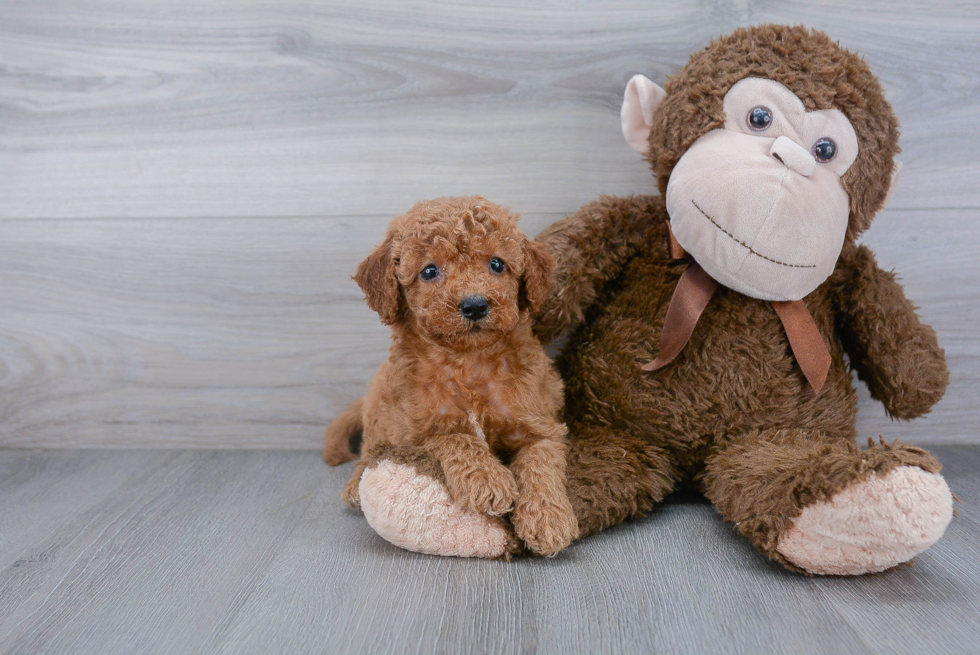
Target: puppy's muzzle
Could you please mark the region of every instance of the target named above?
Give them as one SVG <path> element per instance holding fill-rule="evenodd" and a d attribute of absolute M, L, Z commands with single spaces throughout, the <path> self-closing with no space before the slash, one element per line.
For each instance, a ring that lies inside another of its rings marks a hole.
<path fill-rule="evenodd" d="M 486 317 L 490 311 L 490 307 L 486 298 L 482 296 L 467 296 L 459 303 L 458 308 L 460 313 L 465 319 L 476 322 Z"/>

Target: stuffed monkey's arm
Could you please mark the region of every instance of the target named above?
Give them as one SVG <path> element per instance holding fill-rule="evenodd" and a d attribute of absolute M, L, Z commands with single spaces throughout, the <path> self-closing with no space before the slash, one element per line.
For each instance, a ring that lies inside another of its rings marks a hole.
<path fill-rule="evenodd" d="M 943 396 L 949 380 L 944 350 L 939 346 L 934 328 L 920 322 L 913 305 L 905 296 L 893 273 L 884 271 L 879 268 L 871 251 L 865 245 L 853 249 L 844 264 L 847 274 L 840 289 L 840 330 L 845 349 L 860 379 L 866 383 L 872 396 L 883 403 L 889 415 L 896 418 L 909 419 L 925 414 Z"/>
<path fill-rule="evenodd" d="M 666 213 L 661 198 L 654 196 L 632 196 L 624 197 L 602 196 L 581 208 L 574 214 L 554 223 L 535 238 L 557 259 L 549 293 L 541 309 L 535 316 L 535 332 L 543 343 L 548 343 L 567 329 L 581 322 L 587 309 L 595 302 L 605 283 L 617 276 L 627 262 L 647 243 L 662 249 L 664 258 L 669 258 L 665 224 Z"/>

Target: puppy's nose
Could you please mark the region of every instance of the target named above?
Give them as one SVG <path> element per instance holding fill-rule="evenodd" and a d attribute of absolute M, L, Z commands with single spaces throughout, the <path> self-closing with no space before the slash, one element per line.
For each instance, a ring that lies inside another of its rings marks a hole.
<path fill-rule="evenodd" d="M 487 316 L 490 310 L 489 304 L 486 298 L 482 296 L 467 296 L 459 304 L 459 310 L 463 317 L 472 321 L 477 321 L 482 319 Z"/>

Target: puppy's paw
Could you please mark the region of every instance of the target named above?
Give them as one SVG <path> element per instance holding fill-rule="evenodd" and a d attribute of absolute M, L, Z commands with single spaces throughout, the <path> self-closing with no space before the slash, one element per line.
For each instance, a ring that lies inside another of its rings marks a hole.
<path fill-rule="evenodd" d="M 455 475 L 447 475 L 447 488 L 454 501 L 466 509 L 495 516 L 500 516 L 511 511 L 517 492 L 517 484 L 511 471 L 497 462 L 491 462 L 479 468 L 473 468 Z"/>
<path fill-rule="evenodd" d="M 517 536 L 525 542 L 531 551 L 540 556 L 553 556 L 568 546 L 579 535 L 579 527 L 570 503 L 566 495 L 562 494 L 554 498 L 543 498 L 532 495 L 525 495 L 518 499 L 511 519 Z"/>

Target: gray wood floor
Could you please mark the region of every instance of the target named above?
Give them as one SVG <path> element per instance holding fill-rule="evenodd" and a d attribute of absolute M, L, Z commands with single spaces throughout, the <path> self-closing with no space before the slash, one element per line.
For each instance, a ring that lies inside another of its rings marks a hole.
<path fill-rule="evenodd" d="M 519 560 L 509 563 L 420 556 L 388 545 L 338 499 L 350 465 L 328 469 L 313 451 L 52 451 L 0 450 L 0 653 L 468 653 L 976 653 L 980 632 L 980 447 L 963 445 L 934 448 L 961 503 L 946 536 L 910 567 L 864 578 L 805 578 L 763 560 L 698 495 L 676 496 L 645 519 L 580 542 L 554 559 Z"/>
<path fill-rule="evenodd" d="M 893 202 L 866 236 L 885 266 L 897 269 L 948 351 L 954 383 L 931 417 L 907 425 L 889 423 L 878 404 L 862 397 L 860 432 L 928 443 L 980 442 L 980 422 L 974 400 L 980 381 L 980 257 L 980 13 L 975 2 L 813 0 L 782 2 L 739 0 L 694 3 L 641 1 L 517 3 L 269 0 L 0 0 L 0 407 L 0 446 L 43 447 L 313 448 L 330 417 L 361 392 L 387 349 L 387 332 L 365 306 L 349 275 L 381 235 L 386 222 L 421 197 L 478 192 L 525 214 L 531 234 L 601 193 L 647 193 L 655 188 L 649 170 L 621 139 L 617 109 L 627 78 L 640 71 L 661 83 L 712 37 L 755 22 L 800 22 L 822 29 L 864 55 L 879 75 L 902 123 L 903 174 Z"/>

